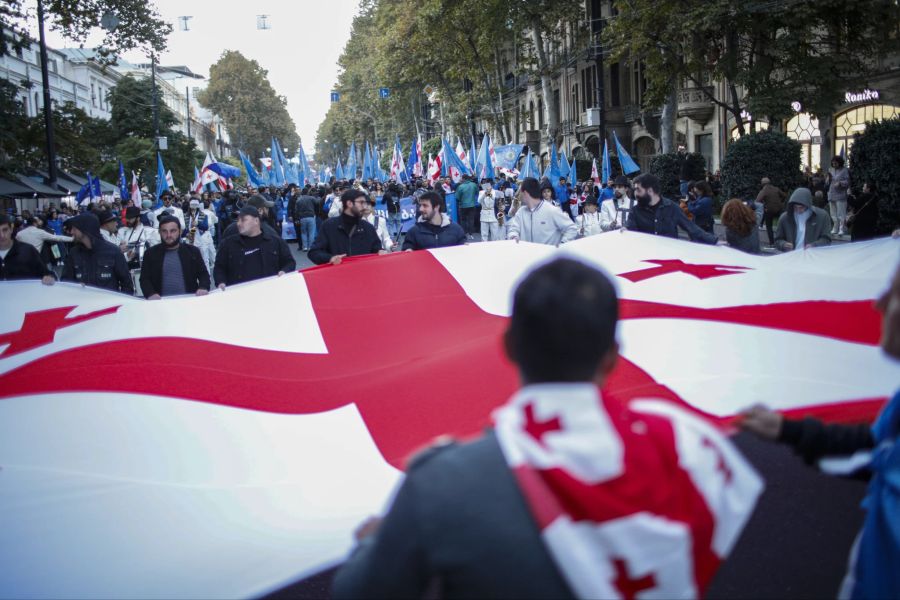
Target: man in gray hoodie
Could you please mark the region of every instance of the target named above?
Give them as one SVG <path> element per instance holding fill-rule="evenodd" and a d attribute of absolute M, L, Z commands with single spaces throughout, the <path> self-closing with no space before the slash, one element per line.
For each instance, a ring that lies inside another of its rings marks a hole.
<path fill-rule="evenodd" d="M 797 188 L 792 194 L 788 202 L 788 207 L 779 220 L 775 237 L 775 248 L 782 252 L 818 246 L 831 245 L 831 219 L 825 211 L 812 205 L 812 192 L 807 188 Z"/>

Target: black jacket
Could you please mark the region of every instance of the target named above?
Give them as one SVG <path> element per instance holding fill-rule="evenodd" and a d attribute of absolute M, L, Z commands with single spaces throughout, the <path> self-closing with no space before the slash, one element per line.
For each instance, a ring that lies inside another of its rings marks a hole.
<path fill-rule="evenodd" d="M 691 240 L 709 244 L 717 244 L 718 238 L 714 234 L 708 233 L 689 220 L 679 206 L 666 198 L 661 198 L 659 203 L 654 207 L 642 205 L 636 202 L 629 214 L 625 227 L 630 230 L 674 238 L 678 238 L 678 227 L 688 233 Z"/>
<path fill-rule="evenodd" d="M 813 418 L 806 418 L 801 420 L 784 419 L 778 441 L 792 446 L 795 452 L 801 456 L 807 464 L 811 464 L 821 458 L 829 456 L 849 456 L 859 450 L 874 448 L 875 444 L 870 424 L 825 424 Z"/>
<path fill-rule="evenodd" d="M 36 249 L 30 244 L 20 242 L 14 239 L 13 244 L 5 258 L 0 258 L 0 280 L 29 279 L 39 279 L 45 276 L 53 274 L 44 263 Z"/>
<path fill-rule="evenodd" d="M 444 219 L 444 222 L 440 225 L 420 221 L 410 228 L 406 234 L 402 248 L 404 250 L 418 250 L 460 245 L 466 243 L 466 234 L 460 225 L 449 221 L 449 219 Z"/>
<path fill-rule="evenodd" d="M 222 233 L 222 241 L 220 242 L 219 249 L 221 248 L 224 243 L 225 238 L 236 236 L 239 236 L 239 231 L 237 227 L 237 222 L 233 220 Z M 281 237 L 276 228 L 272 227 L 265 219 L 260 219 L 261 228 L 263 232 L 275 237 L 281 238 Z"/>
<path fill-rule="evenodd" d="M 382 248 L 382 243 L 373 225 L 361 218 L 357 224 L 351 231 L 347 231 L 341 216 L 326 219 L 319 229 L 316 238 L 309 251 L 308 256 L 311 261 L 316 264 L 323 264 L 329 262 L 333 256 L 344 254 L 348 256 L 353 256 L 369 254 L 377 254 Z"/>
<path fill-rule="evenodd" d="M 182 242 L 177 249 L 184 277 L 186 293 L 192 294 L 201 288 L 209 291 L 210 285 L 210 278 L 201 253 L 197 247 Z M 152 294 L 161 294 L 162 286 L 162 271 L 166 249 L 164 244 L 156 244 L 145 252 L 140 279 L 141 290 L 145 298 L 149 298 Z"/>
<path fill-rule="evenodd" d="M 97 237 L 91 236 L 92 248 L 88 249 L 80 244 L 74 244 L 66 257 L 62 274 L 62 280 L 80 283 L 90 286 L 126 293 L 130 295 L 134 295 L 134 287 L 133 280 L 123 253 L 117 246 Z"/>
<path fill-rule="evenodd" d="M 295 220 L 299 220 L 303 218 L 314 218 L 316 215 L 316 210 L 317 198 L 309 195 L 301 195 L 296 200 L 292 215 Z"/>
<path fill-rule="evenodd" d="M 218 249 L 214 269 L 214 275 L 216 284 L 232 285 L 274 275 L 281 271 L 286 272 L 296 270 L 296 264 L 286 242 L 276 235 L 271 234 L 263 226 L 259 251 L 262 258 L 262 272 L 258 274 L 251 273 L 245 266 L 245 259 L 251 247 L 247 243 L 247 238 L 240 235 L 234 235 L 224 238 Z"/>
<path fill-rule="evenodd" d="M 494 433 L 490 433 L 473 442 L 428 450 L 412 461 L 387 517 L 375 535 L 364 540 L 335 576 L 332 586 L 332 598 L 410 598 L 417 597 L 464 598 L 573 598 L 572 593 L 547 550 L 533 516 L 502 454 Z M 433 583 L 440 587 L 432 593 L 425 593 Z"/>

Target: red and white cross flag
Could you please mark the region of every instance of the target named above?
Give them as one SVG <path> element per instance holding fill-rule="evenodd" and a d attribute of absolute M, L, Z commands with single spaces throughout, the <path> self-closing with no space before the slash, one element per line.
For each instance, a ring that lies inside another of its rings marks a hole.
<path fill-rule="evenodd" d="M 479 432 L 519 386 L 516 371 L 503 356 L 500 338 L 510 315 L 511 290 L 525 273 L 555 256 L 571 256 L 602 269 L 613 279 L 620 297 L 620 357 L 599 398 L 622 403 L 647 426 L 669 428 L 687 444 L 674 449 L 680 461 L 697 460 L 705 475 L 693 481 L 716 520 L 703 557 L 724 556 L 743 518 L 716 505 L 716 498 L 729 499 L 723 488 L 706 494 L 701 486 L 724 475 L 713 466 L 720 439 L 709 433 L 712 449 L 696 436 L 708 431 L 684 413 L 724 427 L 744 408 L 762 402 L 787 414 L 811 414 L 834 422 L 872 419 L 900 379 L 900 366 L 884 356 L 878 345 L 881 321 L 872 304 L 896 269 L 900 241 L 887 239 L 764 257 L 631 232 L 609 232 L 554 248 L 530 243 L 498 242 L 360 258 L 232 287 L 223 292 L 151 302 L 67 283 L 46 287 L 35 281 L 0 282 L 0 504 L 4 543 L 0 545 L 0 590 L 7 596 L 258 596 L 341 560 L 351 546 L 351 531 L 368 515 L 382 511 L 410 453 L 441 435 L 467 436 Z M 641 587 L 672 581 L 672 575 L 629 554 L 599 562 L 597 569 L 621 569 L 623 585 Z M 549 430 L 555 416 L 539 406 L 532 416 L 550 450 L 564 432 Z M 262 304 L 251 327 L 228 326 L 221 318 Z M 492 377 L 459 379 L 451 375 L 475 364 Z M 739 465 L 723 452 L 723 462 L 739 485 Z M 612 535 L 604 526 L 628 526 L 599 519 L 595 535 Z M 686 461 L 680 469 L 691 475 L 694 463 Z M 404 344 L 384 343 L 403 335 Z"/>

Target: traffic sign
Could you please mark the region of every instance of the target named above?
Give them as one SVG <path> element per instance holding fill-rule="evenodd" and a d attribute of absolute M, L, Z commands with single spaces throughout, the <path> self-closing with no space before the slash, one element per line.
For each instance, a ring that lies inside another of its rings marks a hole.
<path fill-rule="evenodd" d="M 389 98 L 390 94 L 390 92 L 389 88 L 383 87 L 379 89 L 379 96 L 381 99 L 385 99 Z"/>
<path fill-rule="evenodd" d="M 434 93 L 435 89 L 434 87 L 430 85 L 426 85 L 423 91 L 426 96 L 430 96 Z"/>
<path fill-rule="evenodd" d="M 332 91 L 330 94 L 330 99 L 332 103 L 338 102 L 340 99 L 340 93 L 336 91 Z"/>

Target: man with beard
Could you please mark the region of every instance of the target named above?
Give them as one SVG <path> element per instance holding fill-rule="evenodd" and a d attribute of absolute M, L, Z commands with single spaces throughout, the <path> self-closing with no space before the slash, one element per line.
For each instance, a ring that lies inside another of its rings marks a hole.
<path fill-rule="evenodd" d="M 350 189 L 341 194 L 340 201 L 343 211 L 336 217 L 332 217 L 325 221 L 319 230 L 308 254 L 309 259 L 316 264 L 330 263 L 336 265 L 341 263 L 344 257 L 368 254 L 383 254 L 387 252 L 382 248 L 382 241 L 372 224 L 361 218 L 368 204 L 367 194 L 358 189 Z"/>
<path fill-rule="evenodd" d="M 210 286 L 210 278 L 200 250 L 194 246 L 182 242 L 180 223 L 176 217 L 164 214 L 160 219 L 159 235 L 163 243 L 151 247 L 145 254 L 140 279 L 141 290 L 145 298 L 153 300 L 163 297 L 189 294 L 204 295 L 208 293 Z"/>
<path fill-rule="evenodd" d="M 125 211 L 125 218 L 126 226 L 118 230 L 117 241 L 121 251 L 124 252 L 130 268 L 140 268 L 141 264 L 142 249 L 159 244 L 160 238 L 157 230 L 143 224 L 141 220 L 141 210 L 134 206 L 128 206 Z"/>
<path fill-rule="evenodd" d="M 225 236 L 217 252 L 214 269 L 214 277 L 219 289 L 224 290 L 227 286 L 276 275 L 281 276 L 286 272 L 296 270 L 296 264 L 286 243 L 282 238 L 270 231 L 261 224 L 262 217 L 255 206 L 248 204 L 240 209 L 236 226 L 239 235 Z"/>
<path fill-rule="evenodd" d="M 467 236 L 463 228 L 450 220 L 449 216 L 445 214 L 445 200 L 437 192 L 431 191 L 423 194 L 418 198 L 419 217 L 415 225 L 409 229 L 404 239 L 402 249 L 408 251 L 462 245 L 466 244 Z"/>
<path fill-rule="evenodd" d="M 634 180 L 634 192 L 637 203 L 628 216 L 626 223 L 626 229 L 678 239 L 678 228 L 684 230 L 689 236 L 692 241 L 710 244 L 715 244 L 719 241 L 716 235 L 704 231 L 688 219 L 679 206 L 668 199 L 661 196 L 661 187 L 659 179 L 651 174 L 642 174 Z"/>
<path fill-rule="evenodd" d="M 624 226 L 627 220 L 627 216 L 634 206 L 634 200 L 630 195 L 630 187 L 627 177 L 620 175 L 615 179 L 613 184 L 614 194 L 613 198 L 603 201 L 600 212 L 600 226 L 603 231 L 608 231 L 618 229 Z"/>
<path fill-rule="evenodd" d="M 70 230 L 74 243 L 65 260 L 61 279 L 86 285 L 134 295 L 134 284 L 124 256 L 118 246 L 102 239 L 99 220 L 95 214 L 87 212 L 66 220 L 66 227 Z"/>

